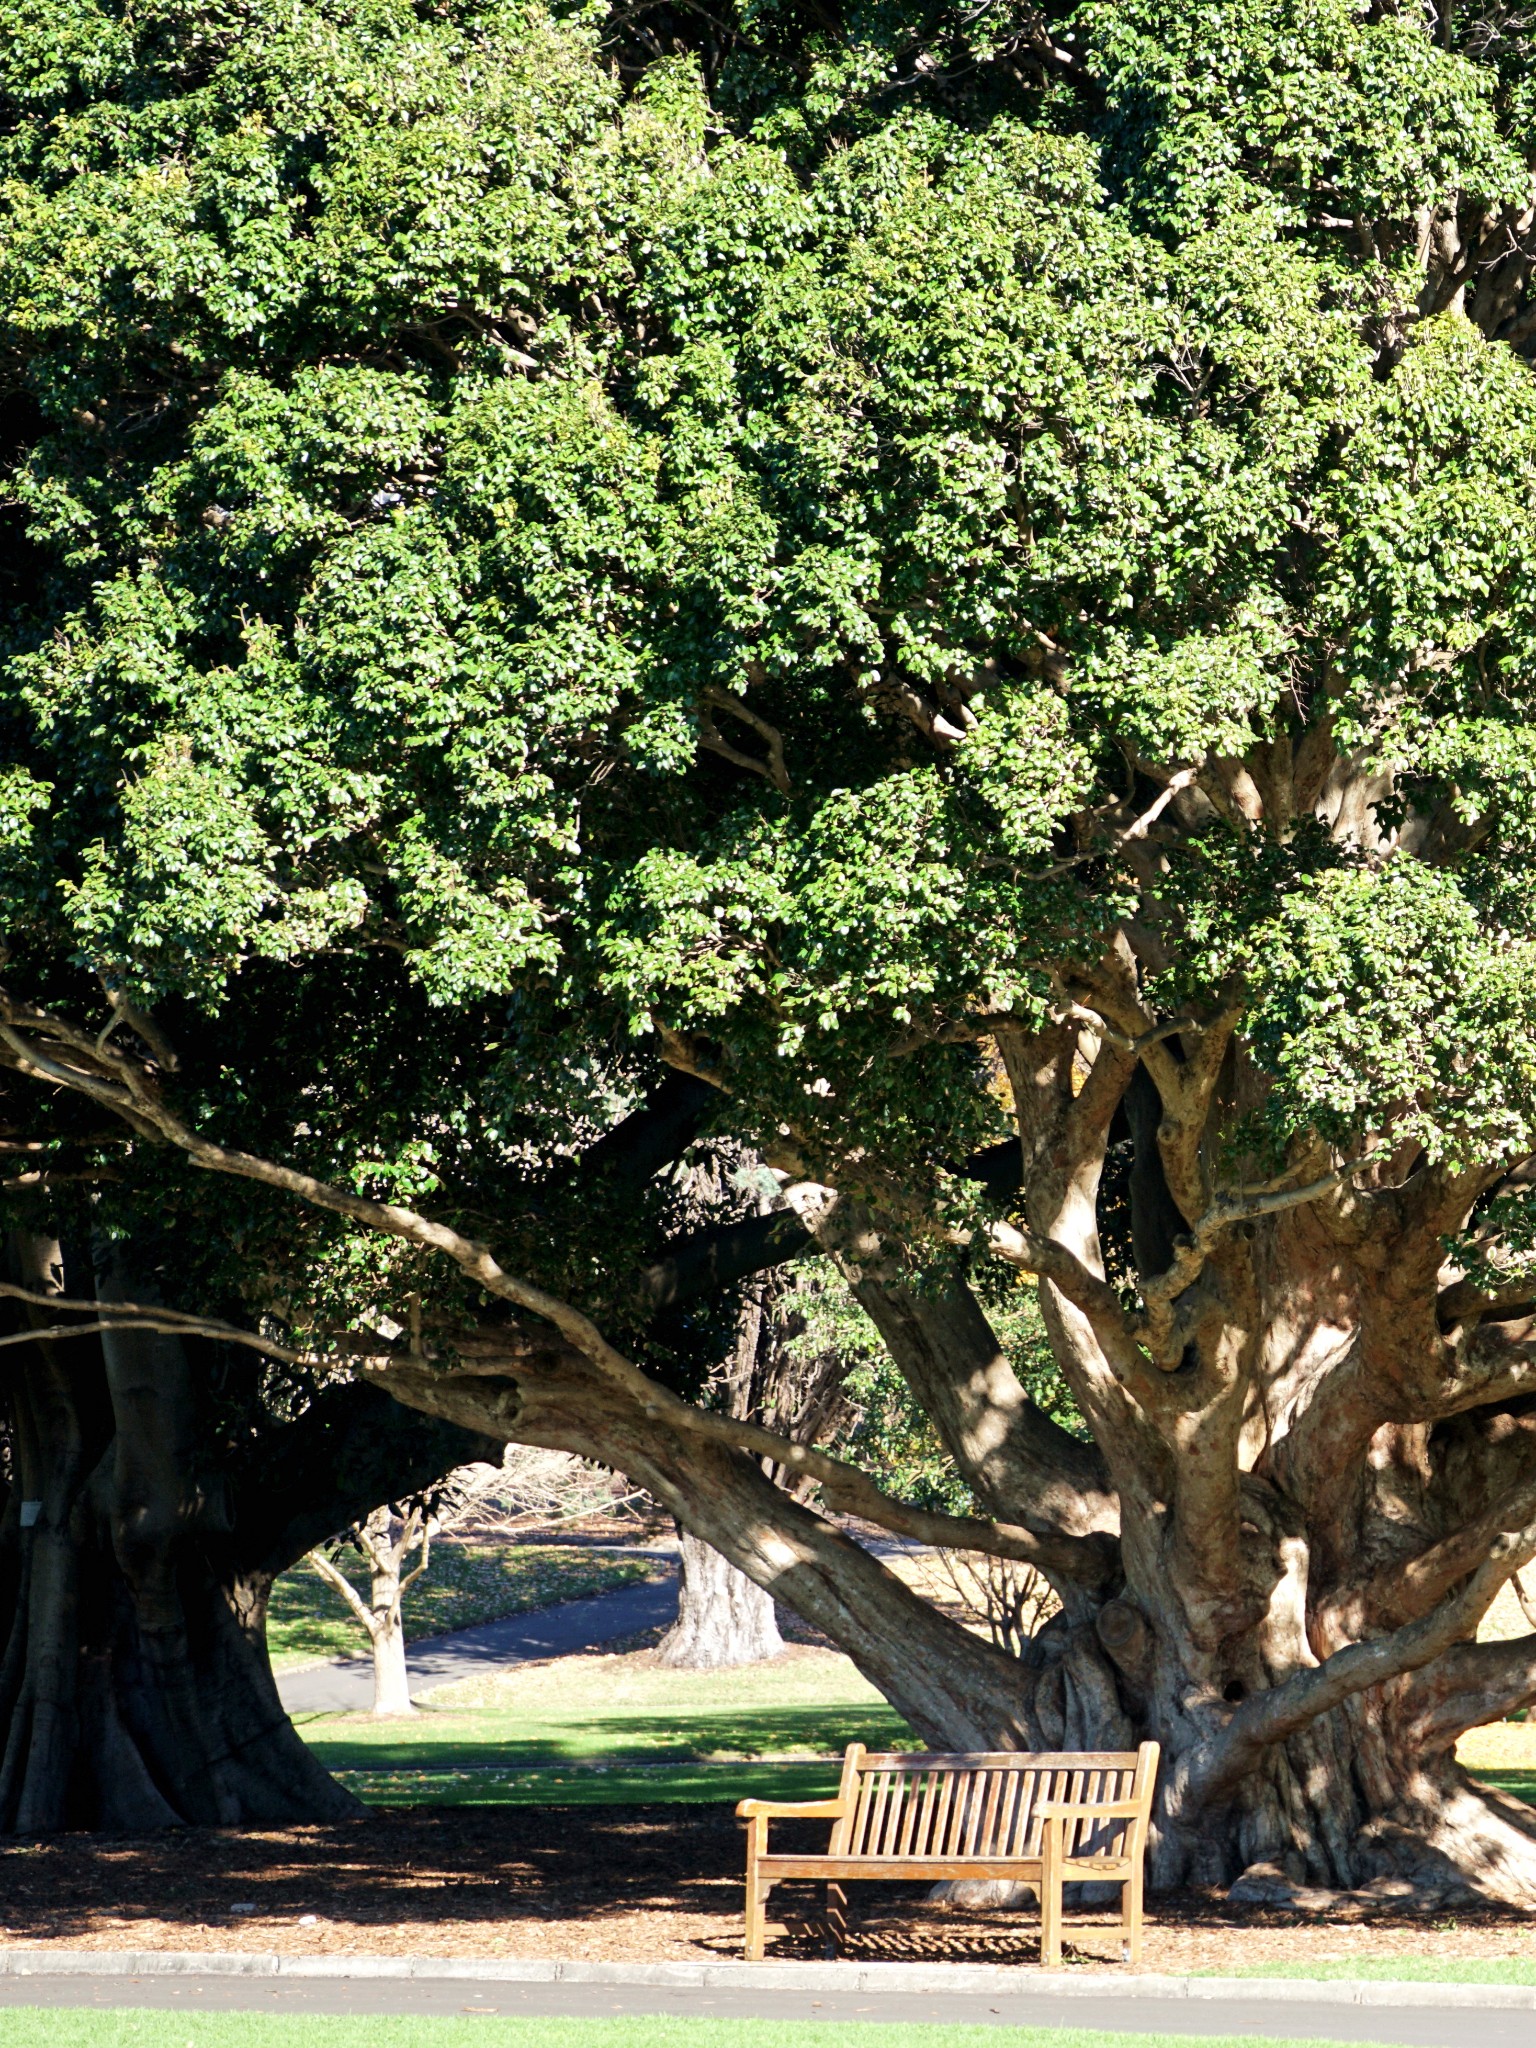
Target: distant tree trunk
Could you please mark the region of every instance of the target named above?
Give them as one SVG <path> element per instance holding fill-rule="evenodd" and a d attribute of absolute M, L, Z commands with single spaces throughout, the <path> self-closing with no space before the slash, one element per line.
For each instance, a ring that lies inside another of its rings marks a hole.
<path fill-rule="evenodd" d="M 781 1655 L 784 1649 L 773 1598 L 717 1550 L 679 1524 L 681 1578 L 678 1620 L 657 1649 L 660 1662 L 677 1668 L 714 1669 L 749 1664 Z M 732 1348 L 715 1376 L 718 1403 L 733 1417 L 763 1420 L 793 1436 L 814 1435 L 817 1423 L 825 1425 L 837 1400 L 840 1372 L 814 1374 L 812 1387 L 797 1386 L 770 1309 L 770 1283 L 759 1282 L 745 1291 Z M 792 1491 L 799 1490 L 792 1475 L 772 1475 Z"/>
<path fill-rule="evenodd" d="M 403 1616 L 403 1594 L 429 1568 L 431 1540 L 438 1526 L 426 1501 L 418 1499 L 396 1506 L 385 1504 L 354 1525 L 348 1535 L 368 1564 L 371 1590 L 366 1603 L 335 1563 L 319 1550 L 309 1557 L 312 1567 L 344 1600 L 367 1633 L 371 1645 L 374 1673 L 373 1714 L 378 1718 L 416 1713 L 409 1691 Z M 403 1568 L 419 1545 L 420 1561 L 407 1573 Z"/>
<path fill-rule="evenodd" d="M 406 1658 L 406 1643 L 402 1616 L 397 1602 L 393 1612 L 386 1615 L 372 1638 L 374 1677 L 374 1696 L 372 1712 L 377 1718 L 416 1714 L 417 1710 L 410 1696 Z"/>
<path fill-rule="evenodd" d="M 716 1549 L 684 1530 L 680 1530 L 681 1576 L 678 1620 L 658 1647 L 658 1662 L 675 1668 L 714 1669 L 751 1664 L 781 1655 L 785 1646 L 779 1631 L 772 1595 L 730 1564 Z"/>

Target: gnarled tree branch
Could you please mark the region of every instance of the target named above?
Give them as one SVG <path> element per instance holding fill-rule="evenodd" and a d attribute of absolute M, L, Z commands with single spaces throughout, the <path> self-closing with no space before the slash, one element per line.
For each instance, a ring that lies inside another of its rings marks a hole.
<path fill-rule="evenodd" d="M 1238 1706 L 1224 1729 L 1185 1754 L 1176 1767 L 1169 1803 L 1175 1808 L 1188 1799 L 1201 1807 L 1218 1801 L 1255 1767 L 1264 1751 L 1287 1739 L 1354 1694 L 1428 1665 L 1473 1632 L 1503 1583 L 1536 1554 L 1536 1522 L 1496 1535 L 1482 1563 L 1465 1584 L 1428 1613 L 1385 1636 L 1348 1645 L 1314 1667 L 1297 1674 L 1271 1690 L 1254 1694 Z"/>

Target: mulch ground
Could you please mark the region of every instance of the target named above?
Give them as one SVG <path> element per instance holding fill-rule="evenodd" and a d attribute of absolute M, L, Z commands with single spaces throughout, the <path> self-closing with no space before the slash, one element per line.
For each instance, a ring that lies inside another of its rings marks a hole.
<path fill-rule="evenodd" d="M 601 1960 L 696 1960 L 740 1954 L 743 1833 L 728 1807 L 672 1806 L 608 1808 L 399 1809 L 341 1825 L 252 1832 L 194 1831 L 115 1837 L 61 1835 L 0 1846 L 0 1944 L 116 1949 L 280 1951 L 287 1953 L 553 1957 Z M 1536 1918 L 1476 1907 L 1430 1918 L 1386 1905 L 1348 1923 L 1308 1922 L 1272 1909 L 1236 1907 L 1217 1894 L 1181 1893 L 1150 1902 L 1144 1966 L 1170 1972 L 1341 1957 L 1536 1957 Z M 1036 1962 L 1039 1930 L 1033 1914 L 967 1911 L 926 1901 L 921 1886 L 871 1885 L 851 1888 L 849 1956 L 863 1959 Z M 787 1927 L 770 1945 L 771 1956 L 818 1956 L 812 1887 L 783 1887 L 769 1910 Z M 1067 1915 L 1068 1958 L 1080 1966 L 1118 1959 L 1118 1928 L 1104 1913 Z M 824 1847 L 824 1826 L 785 1827 L 784 1846 Z"/>

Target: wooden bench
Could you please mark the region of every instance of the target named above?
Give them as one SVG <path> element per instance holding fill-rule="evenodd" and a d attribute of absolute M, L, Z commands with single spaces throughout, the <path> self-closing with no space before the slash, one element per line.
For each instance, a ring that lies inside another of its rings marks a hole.
<path fill-rule="evenodd" d="M 1062 1883 L 1106 1880 L 1122 1884 L 1123 1956 L 1134 1965 L 1140 1961 L 1144 1854 L 1160 1746 L 1150 1741 L 1133 1753 L 870 1753 L 857 1743 L 846 1750 L 838 1794 L 830 1800 L 784 1804 L 748 1798 L 736 1810 L 748 1823 L 745 1956 L 753 1961 L 764 1955 L 766 1898 L 776 1882 L 816 1878 L 827 1884 L 828 1916 L 834 1944 L 842 1929 L 843 1884 L 864 1879 L 1017 1879 L 1036 1885 L 1042 1903 L 1042 1963 L 1053 1968 L 1061 1963 Z M 827 1853 L 776 1856 L 769 1851 L 769 1823 L 786 1818 L 825 1818 L 834 1822 Z"/>

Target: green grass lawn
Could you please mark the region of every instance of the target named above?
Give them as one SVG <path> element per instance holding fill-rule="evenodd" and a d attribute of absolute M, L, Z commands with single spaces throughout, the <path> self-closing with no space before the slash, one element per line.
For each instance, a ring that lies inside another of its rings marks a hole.
<path fill-rule="evenodd" d="M 367 1803 L 379 1805 L 568 1805 L 732 1801 L 748 1795 L 795 1799 L 822 1797 L 836 1786 L 837 1758 L 851 1740 L 894 1748 L 915 1746 L 915 1736 L 846 1658 L 830 1652 L 799 1649 L 782 1658 L 736 1671 L 693 1673 L 664 1669 L 625 1655 L 588 1655 L 502 1671 L 434 1691 L 414 1721 L 374 1723 L 367 1715 L 312 1716 L 299 1726 L 320 1760 Z M 654 1568 L 648 1562 L 559 1545 L 520 1545 L 501 1552 L 440 1545 L 429 1577 L 413 1590 L 410 1635 L 416 1637 L 632 1582 Z M 269 1632 L 277 1668 L 360 1649 L 359 1633 L 337 1598 L 310 1572 L 296 1572 L 278 1581 Z M 1536 1803 L 1536 1771 L 1502 1763 L 1475 1772 L 1491 1784 Z"/>
<path fill-rule="evenodd" d="M 847 1659 L 830 1652 L 801 1649 L 765 1664 L 712 1674 L 669 1670 L 620 1656 L 570 1658 L 441 1689 L 430 1695 L 414 1721 L 373 1723 L 366 1715 L 316 1716 L 298 1725 L 319 1758 L 361 1797 L 377 1804 L 629 1803 L 638 1801 L 723 1800 L 749 1796 L 815 1797 L 836 1784 L 836 1757 L 851 1740 L 902 1748 L 915 1740 L 906 1726 Z"/>
<path fill-rule="evenodd" d="M 0 2048 L 33 2048 L 44 2040 L 50 2048 L 848 2048 L 851 2040 L 860 2048 L 1190 2048 L 1186 2037 L 994 2026 L 892 2025 L 848 2023 L 665 2017 L 556 2019 L 486 2018 L 345 2018 L 151 2011 L 93 2011 L 0 2009 Z M 1236 2038 L 1209 2036 L 1201 2048 L 1240 2048 Z M 1270 2048 L 1321 2048 L 1321 2044 L 1275 2041 Z M 474 2002 L 476 1986 L 465 1986 L 465 2003 Z"/>
<path fill-rule="evenodd" d="M 1310 1980 L 1372 1981 L 1536 1985 L 1536 1953 L 1530 1958 L 1450 1959 L 1430 1956 L 1354 1957 L 1344 1956 L 1299 1963 L 1276 1962 L 1199 1972 L 1193 1974 L 1253 1978 L 1296 1978 Z M 1347 1932 L 1341 1928 L 1341 1937 L 1347 1939 Z"/>
<path fill-rule="evenodd" d="M 1514 1795 L 1532 1804 L 1536 1804 L 1536 1770 L 1525 1770 L 1507 1767 L 1480 1769 L 1473 1767 L 1471 1774 L 1487 1784 Z"/>
<path fill-rule="evenodd" d="M 414 1640 L 605 1591 L 640 1580 L 661 1569 L 661 1564 L 573 1545 L 517 1544 L 504 1547 L 441 1541 L 433 1546 L 429 1571 L 405 1596 L 406 1638 Z M 283 1671 L 331 1658 L 367 1654 L 367 1637 L 340 1597 L 305 1563 L 276 1580 L 269 1609 L 267 1639 L 273 1670 Z M 366 1597 L 367 1579 L 360 1560 L 352 1553 L 341 1561 L 346 1574 Z"/>

